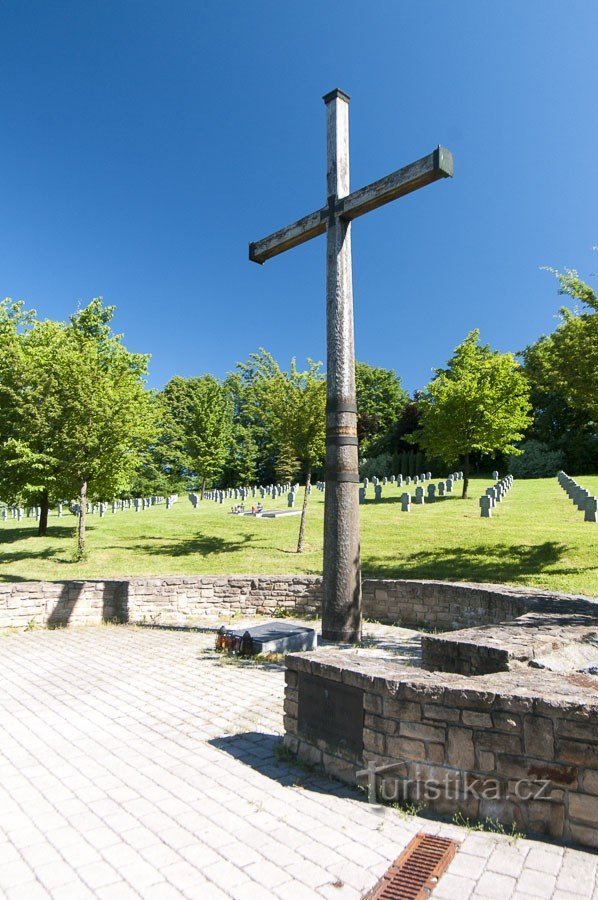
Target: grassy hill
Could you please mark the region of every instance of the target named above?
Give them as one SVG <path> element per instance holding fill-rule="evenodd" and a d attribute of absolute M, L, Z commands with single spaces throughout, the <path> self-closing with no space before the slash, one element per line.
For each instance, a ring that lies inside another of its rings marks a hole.
<path fill-rule="evenodd" d="M 455 494 L 428 506 L 412 506 L 409 514 L 401 512 L 399 497 L 403 490 L 386 486 L 380 504 L 370 499 L 361 508 L 363 573 L 368 576 L 499 582 L 534 586 L 598 596 L 598 526 L 586 522 L 554 479 L 517 481 L 490 521 L 479 516 L 478 499 L 491 482 L 475 478 L 471 483 L 471 499 L 463 501 Z M 275 520 L 230 516 L 230 501 L 221 505 L 205 500 L 196 511 L 184 495 L 170 512 L 162 505 L 142 513 L 130 511 L 89 517 L 88 560 L 73 563 L 75 519 L 68 514 L 60 519 L 52 515 L 47 537 L 37 538 L 35 519 L 24 520 L 17 529 L 11 520 L 0 524 L 0 581 L 49 580 L 173 574 L 284 573 L 321 573 L 323 495 L 314 489 L 310 498 L 305 551 L 300 557 L 295 552 L 299 517 Z M 577 479 L 593 493 L 598 493 L 598 476 Z M 286 497 L 266 504 L 267 508 L 286 507 Z"/>

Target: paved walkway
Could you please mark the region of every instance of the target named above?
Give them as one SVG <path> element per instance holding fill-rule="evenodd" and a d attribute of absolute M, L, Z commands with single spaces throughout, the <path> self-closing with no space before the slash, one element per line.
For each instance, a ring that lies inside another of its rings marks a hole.
<path fill-rule="evenodd" d="M 433 895 L 438 898 L 554 898 L 558 900 L 598 897 L 596 855 L 527 840 L 516 841 L 407 816 L 390 809 L 377 811 L 349 789 L 278 760 L 275 752 L 281 729 L 283 674 L 281 668 L 222 662 L 212 651 L 213 634 L 122 626 L 0 635 L 0 896 L 11 898 L 132 898 L 270 898 L 356 900 L 373 884 L 416 832 L 422 829 L 462 840 L 461 848 Z M 402 655 L 413 654 L 413 637 L 397 629 L 391 639 L 386 628 L 384 644 Z"/>

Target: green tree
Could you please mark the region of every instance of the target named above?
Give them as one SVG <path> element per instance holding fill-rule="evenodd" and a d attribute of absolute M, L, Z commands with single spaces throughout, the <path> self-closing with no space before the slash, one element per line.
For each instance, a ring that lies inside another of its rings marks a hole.
<path fill-rule="evenodd" d="M 226 482 L 231 486 L 246 486 L 255 482 L 258 456 L 258 447 L 250 427 L 236 420 L 233 424 L 230 449 L 225 471 Z"/>
<path fill-rule="evenodd" d="M 322 462 L 325 454 L 325 421 L 326 387 L 320 364 L 309 360 L 307 370 L 299 371 L 293 358 L 289 371 L 283 371 L 271 355 L 261 348 L 259 353 L 251 354 L 249 362 L 238 366 L 240 372 L 250 376 L 247 380 L 251 386 L 249 391 L 253 420 L 260 423 L 266 429 L 271 446 L 275 449 L 277 458 L 286 464 L 295 459 L 303 465 L 305 472 L 305 489 L 297 547 L 297 553 L 302 553 L 308 501 L 313 467 Z"/>
<path fill-rule="evenodd" d="M 56 414 L 52 415 L 52 399 L 48 391 L 48 383 L 52 381 L 51 365 L 57 341 L 62 337 L 58 323 L 38 323 L 34 310 L 26 310 L 22 301 L 15 303 L 8 298 L 0 302 L 0 495 L 5 502 L 39 505 L 41 510 L 37 534 L 46 534 L 49 504 L 54 498 L 52 489 L 54 485 L 56 464 L 49 439 L 55 426 Z"/>
<path fill-rule="evenodd" d="M 164 388 L 164 401 L 168 408 L 168 429 L 170 436 L 170 457 L 173 467 L 199 479 L 202 498 L 207 486 L 215 481 L 222 473 L 229 453 L 233 422 L 233 408 L 228 390 L 211 374 L 187 379 L 176 376 Z"/>
<path fill-rule="evenodd" d="M 462 497 L 467 497 L 471 454 L 476 451 L 485 454 L 500 452 L 514 454 L 518 452 L 515 444 L 522 438 L 530 420 L 529 386 L 514 356 L 509 353 L 501 353 L 479 343 L 479 331 L 474 329 L 455 350 L 446 369 L 438 370 L 426 389 L 421 401 L 421 418 L 417 440 L 430 456 L 440 456 L 449 465 L 461 459 L 464 473 Z"/>
<path fill-rule="evenodd" d="M 111 326 L 115 307 L 105 307 L 98 297 L 71 317 L 64 334 L 65 339 L 53 365 L 58 378 L 53 390 L 62 421 L 59 441 L 54 451 L 59 460 L 60 486 L 65 497 L 78 496 L 77 556 L 82 557 L 85 551 L 87 499 L 110 499 L 128 490 L 155 430 L 156 418 L 153 397 L 144 387 L 149 356 L 128 351 L 122 343 L 122 335 L 113 333 Z"/>
<path fill-rule="evenodd" d="M 15 351 L 14 340 L 8 341 L 11 354 L 18 363 L 11 382 L 3 368 L 0 372 L 0 395 L 5 398 L 15 391 L 18 399 L 9 415 L 0 412 L 1 430 L 9 432 L 0 452 L 0 468 L 8 472 L 9 493 L 41 497 L 40 532 L 46 529 L 48 504 L 57 500 L 78 498 L 77 556 L 82 556 L 85 549 L 85 524 L 88 499 L 108 499 L 127 489 L 135 473 L 142 450 L 150 438 L 154 427 L 153 400 L 143 385 L 149 357 L 127 351 L 120 336 L 110 330 L 115 307 L 104 307 L 99 297 L 73 315 L 68 323 L 28 321 L 18 336 L 19 350 Z M 3 315 L 3 333 L 10 330 Z"/>
<path fill-rule="evenodd" d="M 557 279 L 559 286 L 559 294 L 570 296 L 577 304 L 572 310 L 566 307 L 560 309 L 560 323 L 552 334 L 544 336 L 524 351 L 523 356 L 526 367 L 533 379 L 534 386 L 547 396 L 552 395 L 561 398 L 570 408 L 595 424 L 598 420 L 598 299 L 595 291 L 581 279 L 575 270 L 568 269 L 563 273 L 550 269 Z"/>
<path fill-rule="evenodd" d="M 358 430 L 360 458 L 367 458 L 393 449 L 393 440 L 397 423 L 408 401 L 408 394 L 402 387 L 400 378 L 393 370 L 372 366 L 363 362 L 356 362 L 356 391 L 358 415 L 357 426 Z"/>

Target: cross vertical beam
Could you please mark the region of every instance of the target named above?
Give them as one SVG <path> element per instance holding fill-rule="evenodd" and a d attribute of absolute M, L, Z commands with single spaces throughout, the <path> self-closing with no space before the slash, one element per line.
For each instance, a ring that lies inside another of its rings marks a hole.
<path fill-rule="evenodd" d="M 249 244 L 249 259 L 260 264 L 327 231 L 326 310 L 327 314 L 326 485 L 324 523 L 323 603 L 322 632 L 327 640 L 355 642 L 361 638 L 361 588 L 359 531 L 357 423 L 350 221 L 360 216 L 436 181 L 453 176 L 453 158 L 448 150 L 440 146 L 430 154 L 350 194 L 349 171 L 348 95 L 337 89 L 325 95 L 327 130 L 327 204 L 306 216 L 256 242 Z"/>
<path fill-rule="evenodd" d="M 338 89 L 325 95 L 327 132 L 327 188 L 329 215 L 327 230 L 326 304 L 327 336 L 326 471 L 326 483 L 324 516 L 323 605 L 322 635 L 326 640 L 355 642 L 361 639 L 361 589 L 358 486 L 358 456 L 351 243 L 351 224 L 335 214 L 337 201 L 349 195 L 349 97 Z"/>

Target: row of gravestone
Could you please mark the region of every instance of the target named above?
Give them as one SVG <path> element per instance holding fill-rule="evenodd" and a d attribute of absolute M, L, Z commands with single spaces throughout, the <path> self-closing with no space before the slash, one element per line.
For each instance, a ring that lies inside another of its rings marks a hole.
<path fill-rule="evenodd" d="M 492 487 L 487 488 L 485 494 L 480 497 L 479 503 L 481 517 L 488 518 L 492 517 L 492 509 L 498 505 L 506 495 L 511 488 L 514 480 L 512 475 L 508 475 L 495 483 Z M 498 476 L 497 472 L 492 474 Z"/>
<path fill-rule="evenodd" d="M 284 484 L 273 484 L 265 486 L 258 486 L 254 485 L 249 487 L 216 489 L 204 492 L 204 498 L 222 504 L 227 500 L 232 499 L 237 500 L 243 503 L 250 497 L 255 499 L 258 495 L 262 500 L 268 497 L 274 500 L 288 491 L 288 507 L 293 506 L 299 488 L 299 484 L 292 485 L 288 483 Z M 193 492 L 188 495 L 189 500 L 194 508 L 198 508 L 200 499 L 199 495 Z"/>
<path fill-rule="evenodd" d="M 596 523 L 597 519 L 598 500 L 572 478 L 561 470 L 557 475 L 558 482 L 579 510 L 584 512 L 584 521 Z"/>
<path fill-rule="evenodd" d="M 453 492 L 453 486 L 456 481 L 462 480 L 463 472 L 456 472 L 450 474 L 446 480 L 441 481 L 436 485 L 429 482 L 426 493 L 423 486 L 417 483 L 420 481 L 427 482 L 431 477 L 430 473 L 413 477 L 413 483 L 418 484 L 415 490 L 414 503 L 418 505 L 435 502 L 438 493 L 438 497 L 442 497 Z M 387 480 L 383 479 L 382 483 L 373 477 L 372 482 L 374 486 L 374 500 L 378 503 L 382 498 L 382 490 Z M 401 511 L 410 512 L 412 498 L 410 494 L 406 492 L 400 496 L 401 506 Z M 368 479 L 364 479 L 364 485 L 359 490 L 359 501 L 362 505 L 367 500 Z M 392 475 L 390 483 L 400 487 L 411 483 L 411 479 L 408 475 L 403 483 L 401 475 L 396 480 Z"/>
<path fill-rule="evenodd" d="M 166 509 L 171 508 L 178 498 L 177 494 L 165 498 L 155 495 L 147 498 L 131 498 L 114 500 L 110 502 L 87 503 L 86 508 L 87 514 L 92 515 L 97 513 L 100 517 L 104 517 L 109 507 L 112 513 L 133 508 L 137 512 L 141 511 L 166 501 Z M 11 518 L 21 522 L 24 517 L 39 520 L 41 513 L 41 506 L 24 507 L 3 505 L 0 509 L 0 518 L 3 522 Z M 79 516 L 80 507 L 78 503 L 64 503 L 57 504 L 56 515 L 60 519 L 66 509 L 74 515 Z"/>

